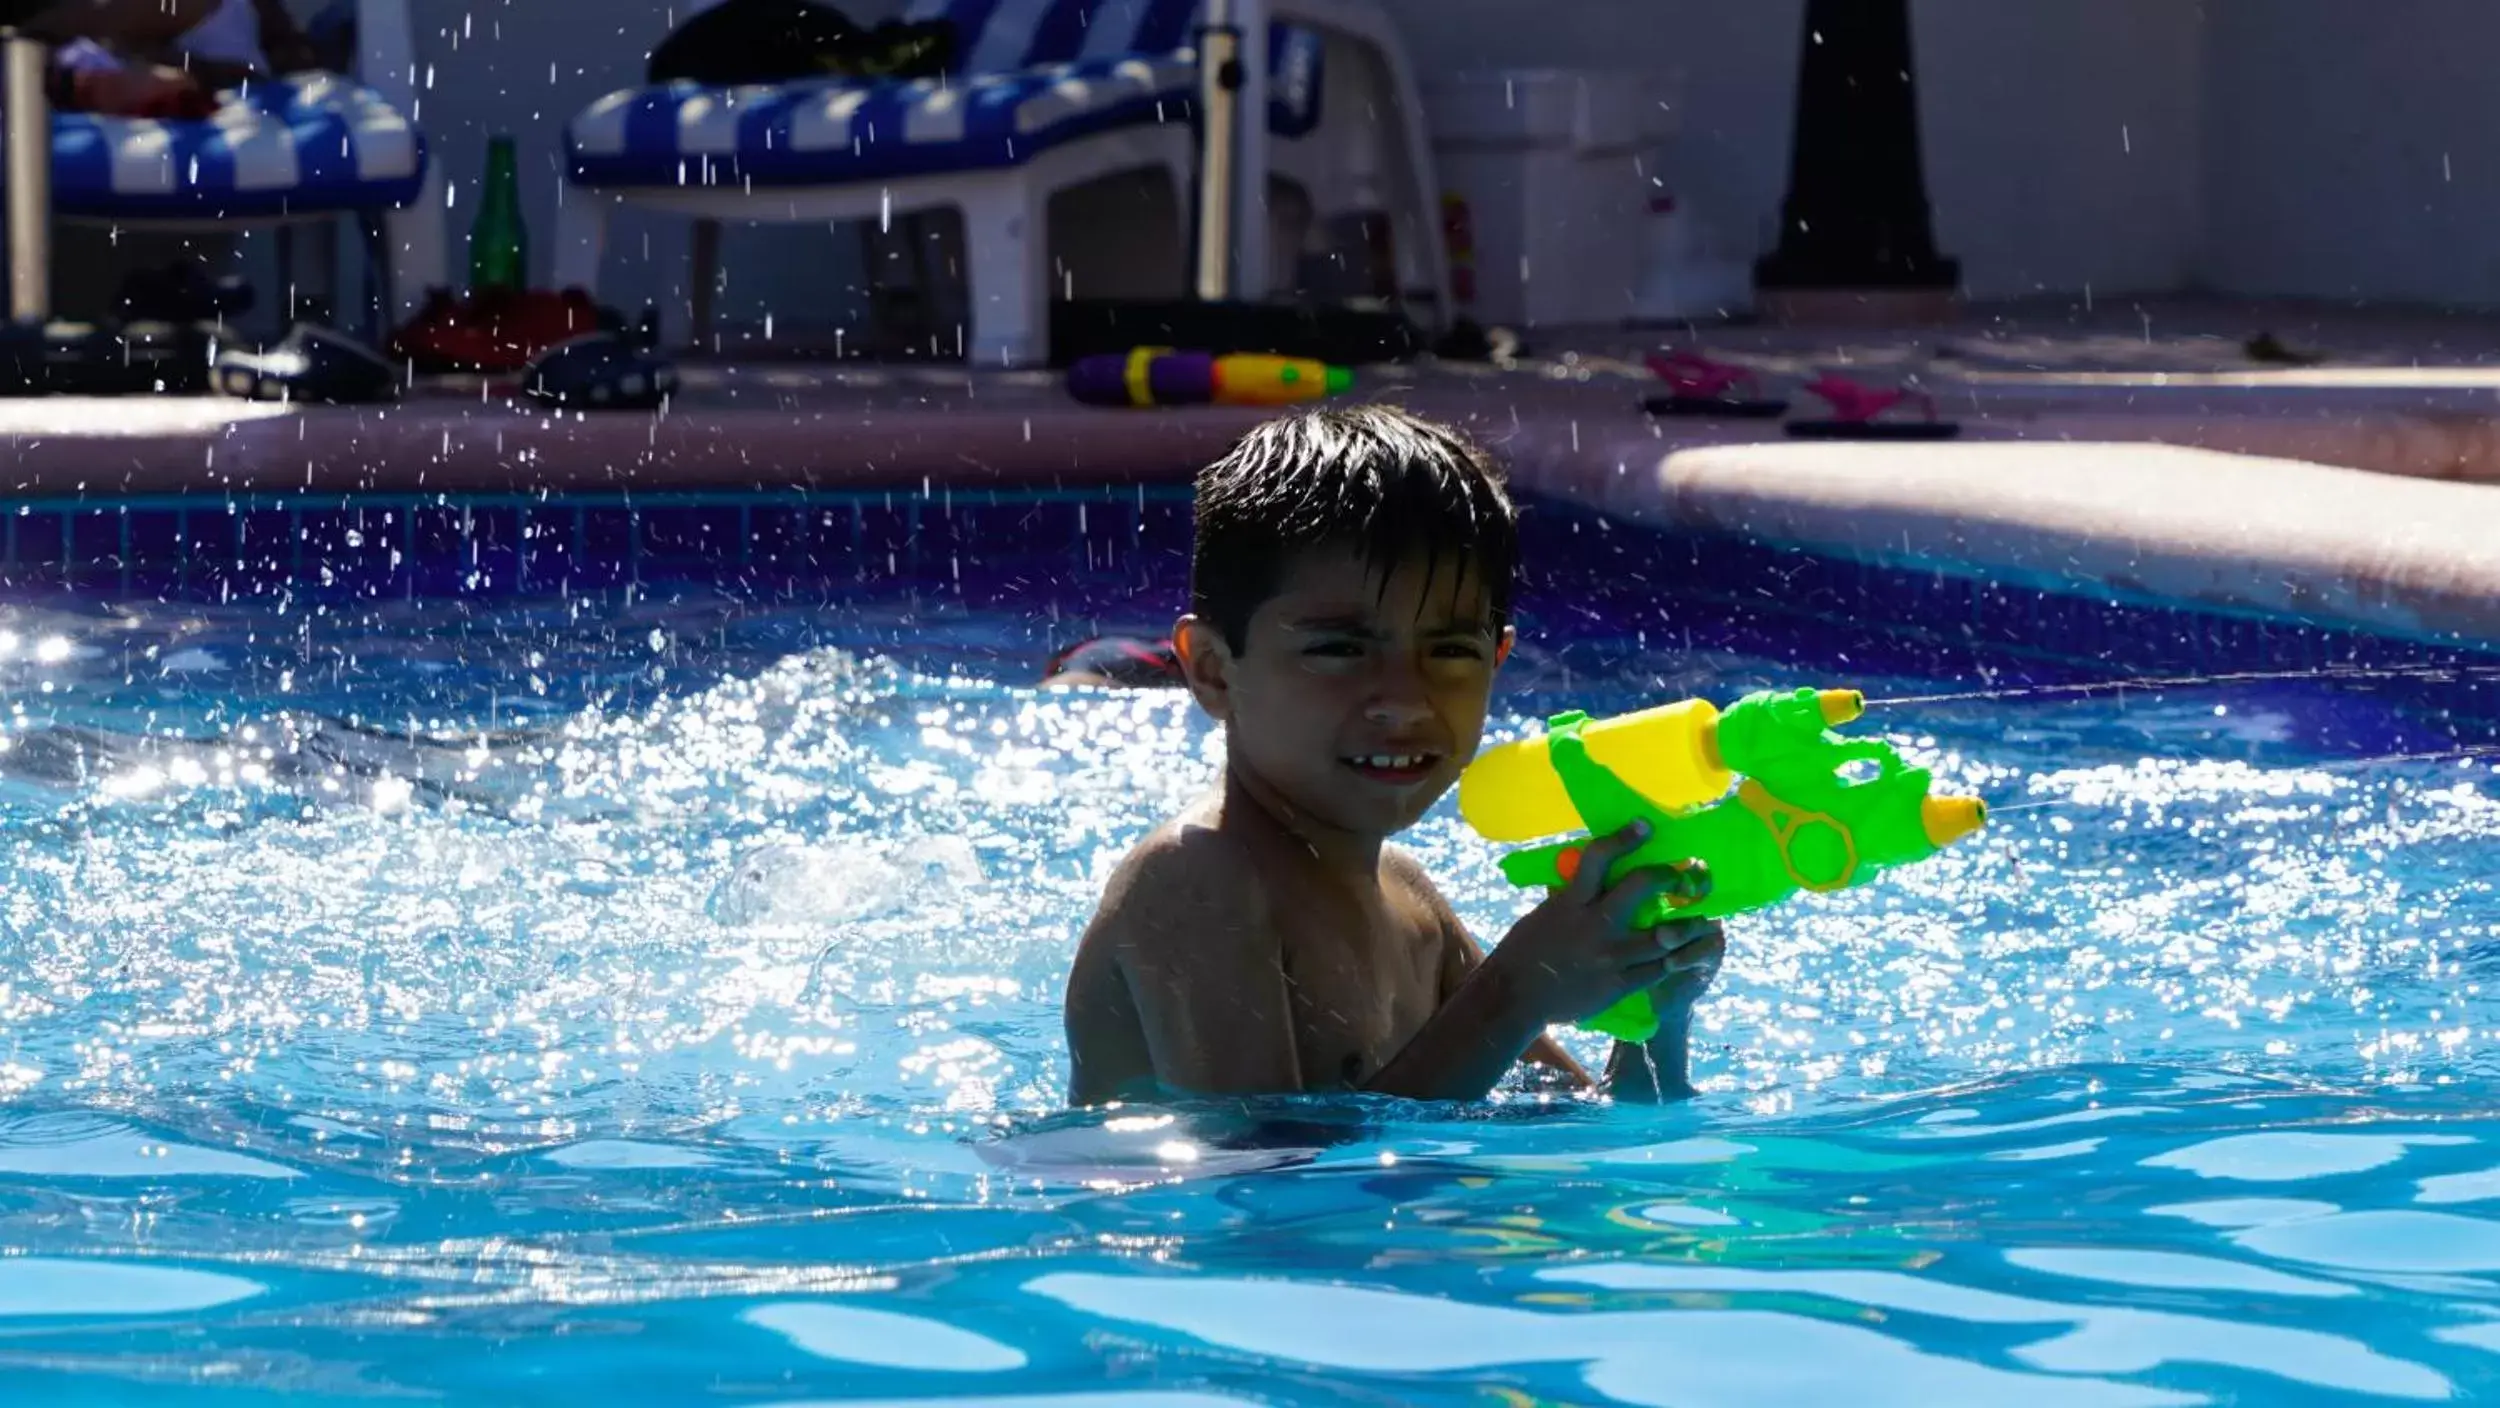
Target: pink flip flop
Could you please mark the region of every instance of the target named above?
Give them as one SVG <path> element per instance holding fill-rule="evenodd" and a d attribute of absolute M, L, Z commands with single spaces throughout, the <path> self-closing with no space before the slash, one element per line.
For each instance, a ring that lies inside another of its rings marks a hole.
<path fill-rule="evenodd" d="M 1671 394 L 1644 398 L 1643 406 L 1651 415 L 1666 415 L 1767 418 L 1785 414 L 1788 402 L 1760 395 L 1760 378 L 1753 369 L 1717 361 L 1689 348 L 1669 352 L 1648 354 L 1645 361 L 1651 371 L 1672 388 Z"/>
<path fill-rule="evenodd" d="M 1906 387 L 1876 388 L 1827 372 L 1802 388 L 1831 406 L 1833 415 L 1823 419 L 1791 421 L 1787 428 L 1790 435 L 1805 438 L 1883 440 L 1941 440 L 1958 436 L 1960 424 L 1940 418 L 1932 395 Z M 1906 405 L 1916 407 L 1922 414 L 1916 418 L 1906 417 L 1886 418 L 1887 414 Z"/>

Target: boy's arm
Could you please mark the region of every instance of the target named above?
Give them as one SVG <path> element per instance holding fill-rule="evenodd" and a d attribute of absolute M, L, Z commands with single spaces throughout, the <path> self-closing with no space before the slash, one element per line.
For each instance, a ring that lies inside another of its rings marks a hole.
<path fill-rule="evenodd" d="M 1724 954 L 1724 933 L 1718 922 L 1694 920 L 1673 923 L 1679 941 L 1666 958 L 1666 972 L 1650 992 L 1660 1018 L 1659 1031 L 1646 1043 L 1613 1042 L 1603 1088 L 1616 1098 L 1631 1102 L 1660 1102 L 1688 1098 L 1696 1093 L 1689 1079 L 1689 1035 L 1693 1006 L 1712 983 Z M 1420 866 L 1402 858 L 1401 871 L 1437 911 L 1444 934 L 1442 998 L 1446 1005 L 1484 960 L 1484 952 Z M 1522 1055 L 1525 1061 L 1562 1073 L 1575 1088 L 1586 1089 L 1597 1084 L 1548 1031 L 1539 1034 Z"/>
<path fill-rule="evenodd" d="M 1689 1056 L 1690 1008 L 1660 1012 L 1660 1027 L 1646 1044 L 1616 1040 L 1609 1055 L 1604 1088 L 1616 1099 L 1633 1103 L 1660 1103 L 1688 1098 L 1697 1093 L 1689 1078 Z"/>
<path fill-rule="evenodd" d="M 1689 1036 L 1692 1011 L 1690 1004 L 1671 1005 L 1670 993 L 1660 989 L 1655 995 L 1661 1000 L 1659 1031 L 1646 1043 L 1612 1042 L 1602 1088 L 1617 1099 L 1637 1103 L 1656 1103 L 1690 1098 L 1696 1092 L 1689 1079 Z M 1600 1086 L 1549 1032 L 1539 1035 L 1522 1056 L 1523 1061 L 1559 1072 L 1574 1090 Z M 1482 950 L 1463 928 L 1453 925 L 1451 951 L 1460 978 L 1482 962 Z"/>
<path fill-rule="evenodd" d="M 1486 1094 L 1544 1031 L 1549 1017 L 1599 1011 L 1630 991 L 1658 984 L 1676 964 L 1675 923 L 1653 928 L 1636 927 L 1635 920 L 1667 895 L 1690 888 L 1690 879 L 1674 867 L 1638 866 L 1618 876 L 1615 868 L 1647 838 L 1647 825 L 1637 821 L 1588 845 L 1578 873 L 1512 926 L 1498 951 L 1479 960 L 1404 1049 L 1367 1086 L 1373 1090 L 1419 1098 L 1476 1099 Z M 1456 922 L 1425 877 L 1407 862 L 1446 927 Z"/>
<path fill-rule="evenodd" d="M 1722 925 L 1710 920 L 1680 920 L 1669 925 L 1682 939 L 1669 953 L 1667 972 L 1649 991 L 1659 1019 L 1659 1030 L 1644 1044 L 1616 1041 L 1607 1066 L 1606 1090 L 1618 1100 L 1645 1104 L 1690 1098 L 1697 1093 L 1689 1078 L 1689 1037 L 1694 1006 L 1715 979 L 1726 949 Z"/>
<path fill-rule="evenodd" d="M 1542 1035 L 1542 1025 L 1521 1017 L 1521 1005 L 1507 988 L 1503 975 L 1478 963 L 1401 1051 L 1363 1084 L 1369 1091 L 1427 1100 L 1473 1100 L 1483 1098 Z"/>
<path fill-rule="evenodd" d="M 1197 832 L 1162 843 L 1112 884 L 1089 941 L 1109 943 L 1133 1001 L 1158 1085 L 1178 1093 L 1211 1095 L 1297 1093 L 1304 1089 L 1295 1043 L 1289 994 L 1269 903 L 1247 860 L 1210 833 Z"/>
<path fill-rule="evenodd" d="M 1483 960 L 1484 950 L 1452 911 L 1444 914 L 1444 959 L 1442 967 L 1441 1001 L 1446 1004 Z M 1588 1072 L 1549 1032 L 1540 1032 L 1522 1054 L 1520 1060 L 1558 1073 L 1572 1089 L 1586 1089 L 1596 1084 Z"/>
<path fill-rule="evenodd" d="M 1480 975 L 1484 954 L 1418 861 L 1392 848 L 1386 858 L 1390 872 L 1431 914 L 1442 938 L 1436 1010 L 1423 1029 L 1366 1083 L 1368 1091 L 1431 1099 L 1476 1099 L 1486 1094 L 1521 1060 L 1561 1072 L 1578 1089 L 1594 1084 L 1586 1071 L 1539 1025 L 1521 1025 L 1513 1002 L 1496 975 Z"/>

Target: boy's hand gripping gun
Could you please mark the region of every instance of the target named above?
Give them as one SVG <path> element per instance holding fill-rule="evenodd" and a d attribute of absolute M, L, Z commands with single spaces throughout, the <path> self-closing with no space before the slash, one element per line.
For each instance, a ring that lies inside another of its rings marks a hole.
<path fill-rule="evenodd" d="M 1634 868 L 1699 863 L 1707 870 L 1710 893 L 1696 902 L 1662 897 L 1635 919 L 1646 928 L 1674 918 L 1719 917 L 1763 908 L 1801 890 L 1828 892 L 1863 883 L 1884 868 L 1924 859 L 1985 823 L 1986 807 L 1977 797 L 1930 796 L 1931 773 L 1908 767 L 1890 745 L 1831 732 L 1863 714 L 1859 692 L 1800 690 L 1751 694 L 1722 712 L 1698 698 L 1597 722 L 1576 711 L 1553 716 L 1546 735 L 1504 744 L 1480 756 L 1461 777 L 1459 805 L 1467 821 L 1490 841 L 1520 841 L 1576 830 L 1580 836 L 1512 852 L 1499 863 L 1513 886 L 1557 888 L 1572 879 L 1589 837 L 1612 834 L 1639 818 L 1652 828 L 1646 842 L 1619 863 L 1609 882 Z M 1636 1043 L 1651 1038 L 1660 1023 L 1646 990 L 1584 1022 L 1584 1027 Z"/>

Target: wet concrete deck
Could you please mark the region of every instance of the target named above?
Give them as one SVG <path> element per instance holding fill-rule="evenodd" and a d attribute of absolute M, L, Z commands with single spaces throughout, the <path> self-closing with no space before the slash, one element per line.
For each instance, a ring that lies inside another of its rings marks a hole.
<path fill-rule="evenodd" d="M 1523 489 L 1573 498 L 1637 520 L 1739 532 L 1827 551 L 1925 561 L 2417 633 L 2500 641 L 2500 536 L 2486 532 L 2500 496 L 2500 318 L 2176 301 L 1977 309 L 1948 329 L 1821 332 L 1757 328 L 1546 335 L 1505 365 L 1430 363 L 1365 371 L 1356 391 L 1464 423 L 1503 453 Z M 665 414 L 548 414 L 473 383 L 430 384 L 393 407 L 281 409 L 202 398 L 0 402 L 0 498 L 111 498 L 160 494 L 718 490 L 799 485 L 963 486 L 1182 479 L 1262 416 L 1246 409 L 1100 410 L 1070 404 L 1049 373 L 751 361 L 687 366 L 685 392 Z M 1659 386 L 1637 363 L 1643 348 L 1687 344 L 1760 369 L 1775 390 L 1825 367 L 1879 382 L 1912 378 L 1964 426 L 1959 442 L 1917 446 L 1813 443 L 1790 438 L 1776 421 L 1651 419 L 1638 400 Z M 2247 356 L 2244 341 L 2262 330 L 2323 358 L 2314 365 L 2267 364 Z"/>

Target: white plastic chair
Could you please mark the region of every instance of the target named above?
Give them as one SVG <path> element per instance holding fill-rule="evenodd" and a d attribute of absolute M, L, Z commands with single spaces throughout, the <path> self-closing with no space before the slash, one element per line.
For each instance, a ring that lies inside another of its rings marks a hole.
<path fill-rule="evenodd" d="M 600 99 L 567 125 L 568 181 L 558 219 L 555 283 L 596 291 L 610 216 L 624 204 L 710 221 L 805 222 L 897 217 L 951 206 L 963 215 L 971 305 L 963 352 L 978 365 L 1029 365 L 1045 360 L 1051 280 L 1046 222 L 1051 195 L 1109 175 L 1143 169 L 1166 171 L 1187 205 L 1196 170 L 1194 37 L 1200 0 L 917 0 L 911 17 L 956 19 L 958 67 L 944 78 L 889 82 L 807 81 L 737 89 L 683 83 L 633 88 Z M 1371 178 L 1352 168 L 1385 159 L 1406 285 L 1426 295 L 1446 322 L 1450 303 L 1434 176 L 1415 84 L 1397 33 L 1374 0 L 1248 0 L 1237 7 L 1246 34 L 1269 34 L 1268 63 L 1246 63 L 1241 99 L 1248 140 L 1238 168 L 1244 193 L 1265 192 L 1270 171 L 1303 185 L 1324 214 Z M 1270 292 L 1267 224 L 1237 221 L 1239 267 L 1254 274 L 1248 297 Z M 1324 86 L 1271 94 L 1271 67 L 1304 72 L 1312 51 L 1293 47 L 1299 30 L 1322 42 Z"/>
<path fill-rule="evenodd" d="M 358 0 L 361 82 L 322 72 L 255 82 L 223 95 L 215 115 L 196 121 L 152 120 L 63 111 L 52 115 L 51 203 L 63 220 L 180 228 L 236 229 L 267 225 L 285 233 L 299 223 L 353 219 L 362 226 L 380 323 L 388 323 L 399 305 L 442 277 L 441 177 L 409 115 L 415 108 L 414 67 L 408 0 Z"/>

